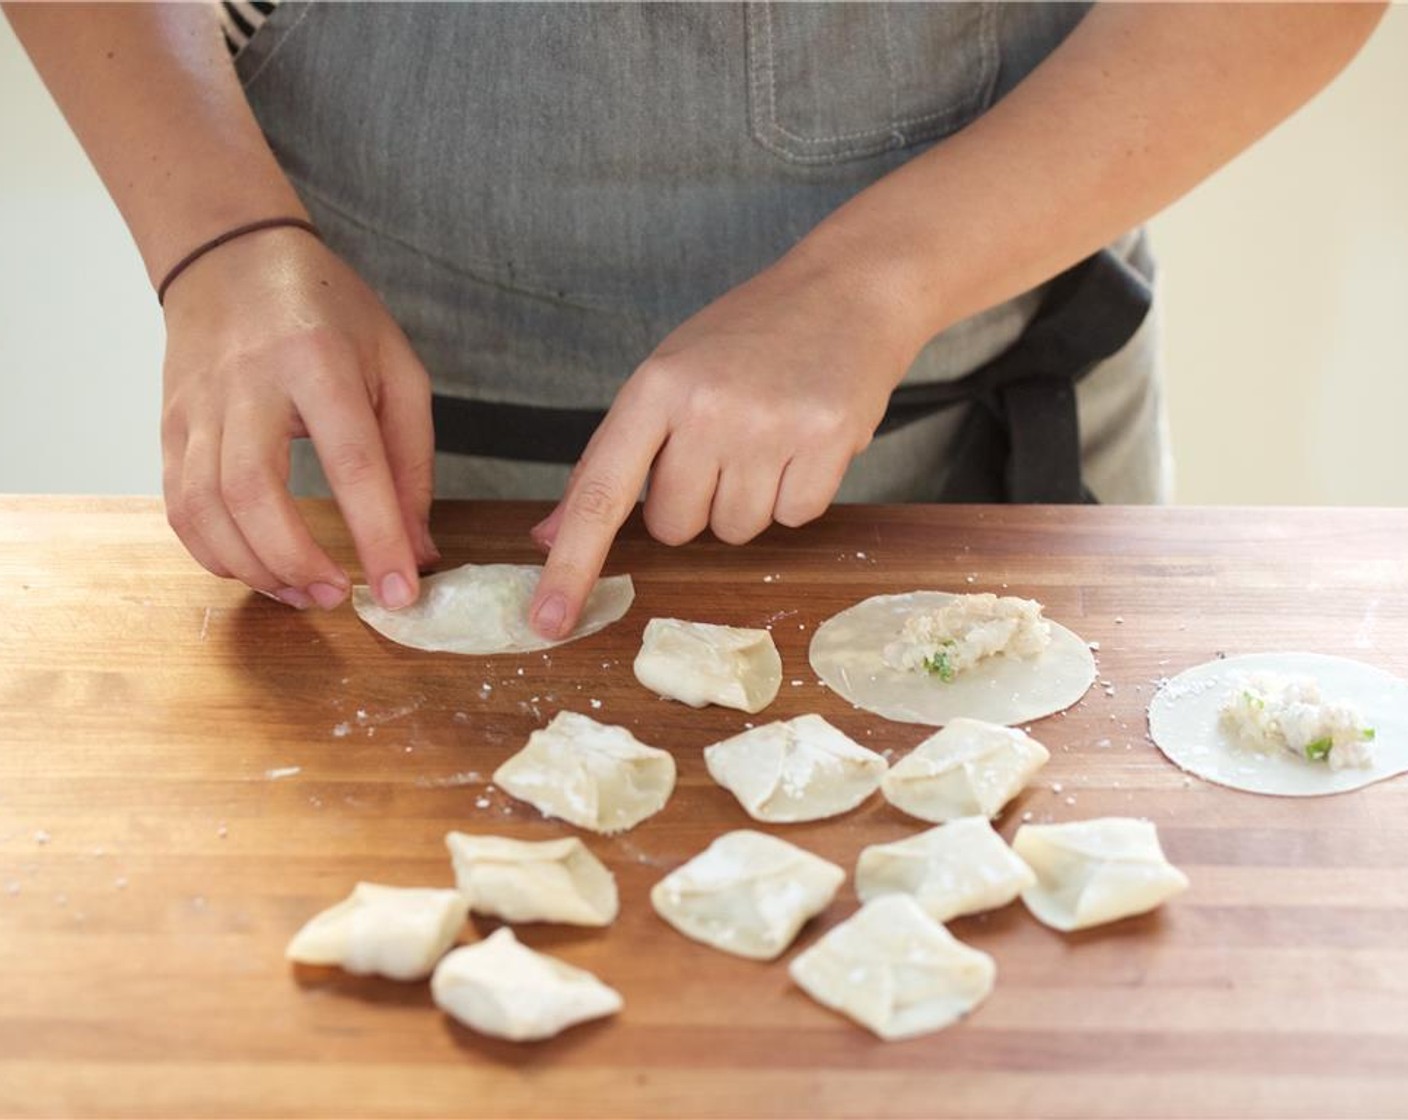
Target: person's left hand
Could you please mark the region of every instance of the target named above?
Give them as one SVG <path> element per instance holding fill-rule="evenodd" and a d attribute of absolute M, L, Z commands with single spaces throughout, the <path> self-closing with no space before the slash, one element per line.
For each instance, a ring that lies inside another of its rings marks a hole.
<path fill-rule="evenodd" d="M 884 285 L 798 259 L 795 253 L 709 305 L 672 332 L 624 384 L 576 466 L 559 505 L 532 533 L 538 544 L 551 550 L 529 614 L 533 627 L 545 637 L 560 638 L 570 633 L 598 577 L 615 536 L 650 476 L 643 517 L 652 536 L 669 545 L 687 543 L 707 526 L 725 543 L 744 544 L 775 522 L 799 527 L 826 511 L 852 458 L 868 445 L 893 390 L 923 342 L 908 337 L 899 301 Z"/>

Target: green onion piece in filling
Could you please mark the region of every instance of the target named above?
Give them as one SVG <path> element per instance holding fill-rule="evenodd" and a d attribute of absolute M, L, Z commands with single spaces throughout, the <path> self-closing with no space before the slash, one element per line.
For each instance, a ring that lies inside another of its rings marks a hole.
<path fill-rule="evenodd" d="M 1310 761 L 1323 761 L 1327 759 L 1333 746 L 1333 740 L 1329 736 L 1314 741 L 1308 744 L 1305 749 L 1305 754 Z"/>
<path fill-rule="evenodd" d="M 1376 732 L 1374 728 L 1368 728 L 1363 731 L 1362 736 L 1363 740 L 1368 741 L 1374 741 L 1376 737 Z"/>
<path fill-rule="evenodd" d="M 943 650 L 939 650 L 923 662 L 925 668 L 932 674 L 937 675 L 943 682 L 949 682 L 954 679 L 955 671 L 949 662 L 947 653 Z"/>

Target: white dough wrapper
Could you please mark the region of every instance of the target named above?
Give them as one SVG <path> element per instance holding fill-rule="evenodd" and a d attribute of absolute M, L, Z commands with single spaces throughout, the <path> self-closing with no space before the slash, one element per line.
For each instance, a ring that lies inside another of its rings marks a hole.
<path fill-rule="evenodd" d="M 286 958 L 297 963 L 326 966 L 338 966 L 355 975 L 377 975 L 404 981 L 424 979 L 451 945 L 466 921 L 469 903 L 458 891 L 432 888 L 408 888 L 360 882 L 347 899 L 311 918 L 295 935 L 286 949 Z"/>
<path fill-rule="evenodd" d="M 1408 771 L 1408 682 L 1373 666 L 1347 658 L 1302 652 L 1263 652 L 1207 662 L 1184 671 L 1161 687 L 1150 703 L 1148 714 L 1151 737 L 1162 752 L 1178 767 L 1205 780 L 1247 792 L 1284 796 L 1314 796 L 1350 791 Z M 1326 700 L 1354 704 L 1375 731 L 1371 767 L 1334 770 L 1324 763 L 1301 759 L 1282 749 L 1265 754 L 1243 744 L 1220 722 L 1220 707 L 1240 679 L 1259 672 L 1315 678 Z"/>
<path fill-rule="evenodd" d="M 1148 912 L 1189 887 L 1188 876 L 1168 862 L 1159 842 L 1155 825 L 1147 820 L 1111 817 L 1044 825 L 1024 824 L 1017 830 L 1011 849 L 1036 874 L 1036 882 L 1020 893 L 1028 910 L 1042 923 L 1066 933 Z"/>
<path fill-rule="evenodd" d="M 669 618 L 653 618 L 647 624 L 633 668 L 639 683 L 666 698 L 677 700 L 694 707 L 716 704 L 755 714 L 774 701 L 781 683 L 781 660 L 770 632 L 764 629 L 749 629 Z"/>
<path fill-rule="evenodd" d="M 531 652 L 550 648 L 597 632 L 624 616 L 635 598 L 630 575 L 602 578 L 591 592 L 576 628 L 569 637 L 556 642 L 539 636 L 530 626 L 527 612 L 542 571 L 541 566 L 504 564 L 468 565 L 422 578 L 420 596 L 416 603 L 398 611 L 387 610 L 376 603 L 367 585 L 353 587 L 352 600 L 356 613 L 366 624 L 393 642 L 416 649 L 474 655 Z"/>
<path fill-rule="evenodd" d="M 704 755 L 709 775 L 720 785 L 732 792 L 749 815 L 759 821 L 785 823 L 813 821 L 835 816 L 855 808 L 879 787 L 888 767 L 884 757 L 860 746 L 818 714 L 806 714 L 787 720 L 762 725 L 705 748 Z"/>
<path fill-rule="evenodd" d="M 445 838 L 453 863 L 459 892 L 469 901 L 471 911 L 500 918 L 507 922 L 558 922 L 586 926 L 606 926 L 616 919 L 619 909 L 618 889 L 613 874 L 576 836 L 536 842 L 503 837 L 473 835 L 452 831 Z"/>
<path fill-rule="evenodd" d="M 505 762 L 493 773 L 493 783 L 513 796 L 531 804 L 545 815 L 603 834 L 626 831 L 663 809 L 674 789 L 677 771 L 672 755 L 639 742 L 626 728 L 602 724 L 580 713 L 560 711 L 547 726 L 532 732 L 525 747 Z"/>
<path fill-rule="evenodd" d="M 513 1041 L 533 1041 L 549 1038 L 578 1023 L 616 1013 L 624 1005 L 620 994 L 588 972 L 521 945 L 508 927 L 502 927 L 482 942 L 454 950 L 439 963 L 430 982 L 435 1004 L 465 1026 L 484 1034 Z"/>
<path fill-rule="evenodd" d="M 815 673 L 834 691 L 858 707 L 894 721 L 941 726 L 960 715 L 1011 726 L 1059 712 L 1080 700 L 1096 678 L 1094 657 L 1084 639 L 1050 619 L 1051 645 L 1034 658 L 989 657 L 947 682 L 929 673 L 893 669 L 883 659 L 884 648 L 900 634 L 906 618 L 918 611 L 934 611 L 957 596 L 941 591 L 916 591 L 903 594 L 871 597 L 837 614 L 818 627 L 809 647 L 809 661 Z"/>
<path fill-rule="evenodd" d="M 910 895 L 938 922 L 1005 906 L 1037 882 L 1035 873 L 1011 850 L 984 815 L 955 819 L 948 823 L 893 843 L 869 846 L 861 851 L 855 871 L 856 894 L 863 903 L 894 892 Z"/>
<path fill-rule="evenodd" d="M 884 1040 L 904 1039 L 946 1028 L 973 1009 L 991 993 L 997 972 L 992 957 L 958 941 L 943 925 L 932 918 L 907 894 L 888 894 L 866 903 L 858 913 L 834 928 L 792 961 L 789 970 L 793 980 L 815 1000 L 852 1018 Z"/>
<path fill-rule="evenodd" d="M 716 838 L 709 847 L 658 882 L 651 891 L 651 903 L 660 917 L 689 938 L 741 957 L 763 960 L 773 960 L 790 946 L 803 924 L 828 906 L 845 879 L 844 869 L 779 838 L 752 830 L 735 830 Z"/>

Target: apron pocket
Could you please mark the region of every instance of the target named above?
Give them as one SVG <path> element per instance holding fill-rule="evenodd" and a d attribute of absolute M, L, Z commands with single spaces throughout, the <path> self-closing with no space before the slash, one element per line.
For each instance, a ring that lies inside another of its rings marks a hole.
<path fill-rule="evenodd" d="M 750 125 L 753 139 L 777 156 L 794 163 L 824 164 L 859 159 L 937 139 L 960 129 L 990 105 L 999 65 L 996 3 L 753 3 L 746 6 Z"/>

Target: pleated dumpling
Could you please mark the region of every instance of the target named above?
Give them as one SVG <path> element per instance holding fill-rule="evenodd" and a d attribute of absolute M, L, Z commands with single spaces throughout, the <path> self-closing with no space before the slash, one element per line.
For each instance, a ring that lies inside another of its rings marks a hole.
<path fill-rule="evenodd" d="M 882 785 L 885 798 L 906 814 L 937 823 L 975 815 L 994 817 L 1023 788 L 1051 756 L 1043 746 L 1020 730 L 974 719 L 958 718 L 925 740 L 890 769 Z"/>
<path fill-rule="evenodd" d="M 1128 818 L 1099 818 L 1058 824 L 1021 826 L 1014 837 L 1013 850 L 1034 870 L 1038 881 L 1021 894 L 1026 907 L 1043 923 L 1062 931 L 1076 930 L 1149 911 L 1189 887 L 1187 876 L 1168 862 L 1160 845 L 1155 827 L 1150 821 Z"/>
<path fill-rule="evenodd" d="M 545 727 L 533 732 L 524 748 L 500 766 L 492 778 L 496 784 L 510 794 L 533 805 L 545 814 L 589 830 L 607 834 L 628 830 L 662 809 L 673 791 L 677 769 L 670 753 L 641 744 L 626 728 L 604 725 L 580 713 L 562 711 Z"/>
<path fill-rule="evenodd" d="M 842 868 L 781 839 L 753 830 L 737 830 L 719 837 L 709 847 L 656 884 L 650 898 L 659 916 L 689 938 L 739 956 L 763 960 L 774 959 L 790 945 L 804 923 L 829 905 L 846 876 Z"/>
<path fill-rule="evenodd" d="M 397 980 L 419 980 L 430 974 L 436 963 L 452 944 L 467 919 L 468 903 L 457 890 L 387 886 L 363 882 L 356 884 L 350 897 L 315 916 L 298 931 L 286 949 L 287 958 L 298 963 L 339 967 L 358 975 L 378 975 Z"/>
<path fill-rule="evenodd" d="M 883 757 L 860 746 L 817 714 L 810 714 L 761 726 L 707 747 L 704 753 L 708 771 L 715 781 L 731 791 L 753 819 L 769 822 L 793 822 L 812 821 L 837 815 L 856 807 L 878 787 L 887 767 Z"/>
<path fill-rule="evenodd" d="M 962 818 L 893 843 L 869 846 L 861 852 L 855 874 L 856 893 L 862 902 L 888 894 L 902 893 L 913 897 L 930 916 L 940 921 L 1005 906 L 1037 881 L 1034 872 L 1011 850 L 984 815 Z"/>
<path fill-rule="evenodd" d="M 775 699 L 781 683 L 781 661 L 770 631 L 664 618 L 653 618 L 647 624 L 633 670 L 641 684 L 663 696 L 697 707 L 714 704 L 756 714 Z"/>
<path fill-rule="evenodd" d="M 457 949 L 444 958 L 435 970 L 430 986 L 435 1004 L 465 1026 L 484 1034 L 513 1041 L 531 1041 L 549 1038 L 574 1024 L 616 1013 L 624 1005 L 620 995 L 589 972 L 523 946 L 508 927 L 502 927 L 482 942 Z"/>
<path fill-rule="evenodd" d="M 445 838 L 454 866 L 458 888 L 469 901 L 471 911 L 513 922 L 558 922 L 586 926 L 606 926 L 615 919 L 620 908 L 615 877 L 576 836 L 538 842 L 451 832 Z"/>
<path fill-rule="evenodd" d="M 996 970 L 993 958 L 958 941 L 908 895 L 892 894 L 870 901 L 853 917 L 833 929 L 792 961 L 789 969 L 794 980 L 815 1000 L 844 1014 L 886 1040 L 904 1039 L 942 1029 L 962 1017 L 989 995 L 994 985 Z"/>

